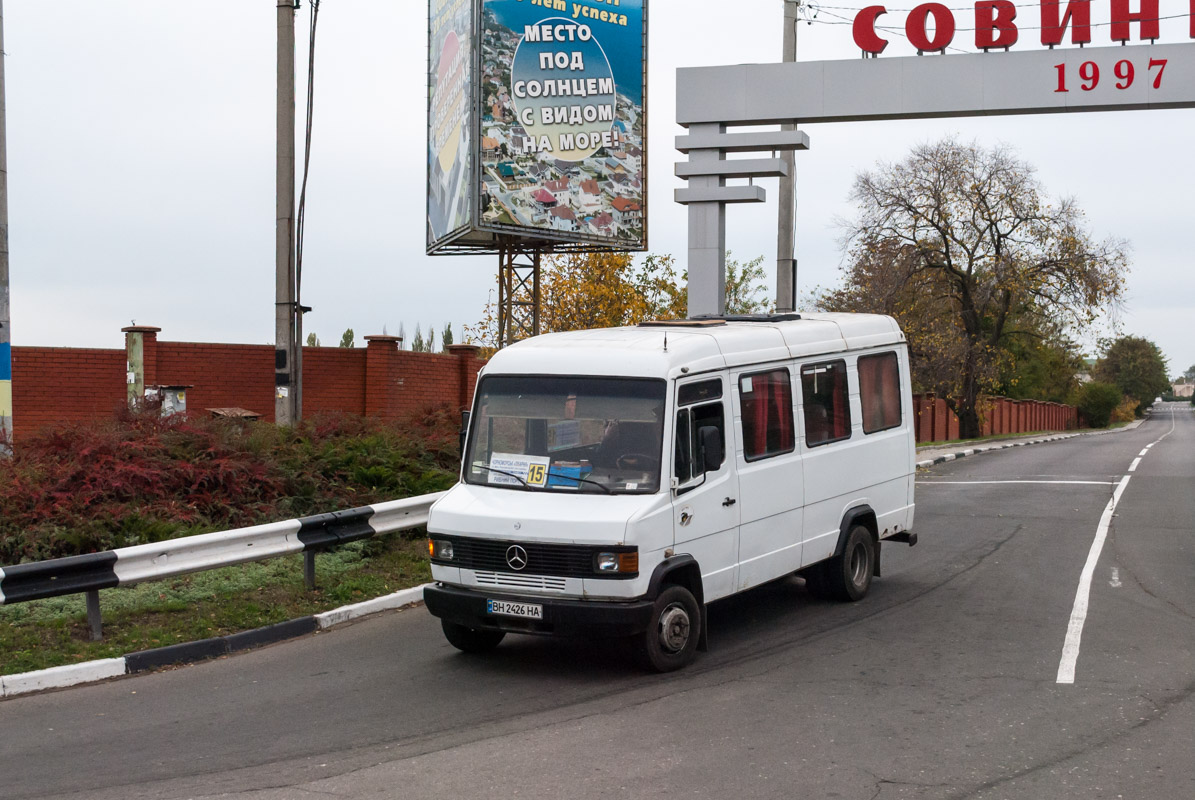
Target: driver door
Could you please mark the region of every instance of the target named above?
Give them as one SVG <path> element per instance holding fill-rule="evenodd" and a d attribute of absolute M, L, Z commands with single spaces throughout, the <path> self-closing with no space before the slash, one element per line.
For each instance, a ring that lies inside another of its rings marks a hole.
<path fill-rule="evenodd" d="M 738 482 L 734 466 L 735 445 L 729 419 L 725 376 L 707 377 L 678 382 L 674 425 L 672 471 L 675 552 L 692 554 L 702 571 L 705 602 L 709 602 L 733 593 L 737 582 L 739 521 Z M 721 441 L 721 459 L 708 470 L 704 468 L 702 429 L 716 429 L 716 438 Z"/>

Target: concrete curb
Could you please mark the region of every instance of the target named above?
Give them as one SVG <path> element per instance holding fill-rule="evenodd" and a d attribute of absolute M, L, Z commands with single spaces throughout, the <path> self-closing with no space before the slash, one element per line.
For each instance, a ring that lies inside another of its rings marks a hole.
<path fill-rule="evenodd" d="M 1077 437 L 1112 434 L 1135 429 L 1143 423 L 1144 419 L 1134 421 L 1120 428 L 1115 429 L 1053 435 L 1013 441 L 994 442 L 989 445 L 975 445 L 960 451 L 938 455 L 928 459 L 919 460 L 915 463 L 917 468 L 926 468 L 965 457 L 1003 449 L 1064 440 Z M 922 449 L 928 451 L 939 450 L 931 445 Z"/>
<path fill-rule="evenodd" d="M 995 443 L 987 446 L 979 445 L 956 452 L 936 456 L 932 458 L 916 461 L 917 468 L 926 468 L 961 458 L 988 452 L 1010 448 L 1074 438 L 1082 434 L 1065 434 L 1012 442 Z"/>
<path fill-rule="evenodd" d="M 71 686 L 76 684 L 103 680 L 125 674 L 126 666 L 124 658 L 113 658 L 57 667 L 14 675 L 0 676 L 0 686 L 4 697 L 47 689 Z"/>
<path fill-rule="evenodd" d="M 297 637 L 343 624 L 371 614 L 421 603 L 424 589 L 429 583 L 370 600 L 325 612 L 230 635 L 132 653 L 119 658 L 104 659 L 0 677 L 0 698 L 100 681 L 170 665 L 200 661 Z"/>

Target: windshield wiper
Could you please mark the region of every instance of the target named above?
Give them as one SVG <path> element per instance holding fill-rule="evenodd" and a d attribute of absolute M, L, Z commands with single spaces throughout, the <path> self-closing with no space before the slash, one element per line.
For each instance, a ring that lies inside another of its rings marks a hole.
<path fill-rule="evenodd" d="M 482 464 L 473 464 L 472 467 L 476 469 L 480 469 L 510 477 L 516 479 L 524 488 L 545 488 L 547 487 L 533 487 L 527 483 L 525 479 L 515 473 L 495 468 Z M 552 477 L 560 478 L 577 481 L 579 483 L 583 483 L 595 485 L 607 494 L 613 494 L 611 489 L 597 481 L 582 477 L 552 472 L 546 473 Z"/>
<path fill-rule="evenodd" d="M 596 486 L 608 494 L 613 494 L 612 489 L 599 482 L 588 478 L 552 472 L 550 470 L 547 474 L 552 477 L 560 478 L 577 481 L 579 483 L 591 484 Z"/>

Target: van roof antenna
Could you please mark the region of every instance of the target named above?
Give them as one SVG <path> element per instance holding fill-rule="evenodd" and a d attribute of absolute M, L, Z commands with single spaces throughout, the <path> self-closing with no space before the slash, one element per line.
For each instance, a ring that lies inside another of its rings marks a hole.
<path fill-rule="evenodd" d="M 665 331 L 664 334 L 664 346 L 663 348 L 664 352 L 668 352 L 667 341 L 667 331 Z"/>

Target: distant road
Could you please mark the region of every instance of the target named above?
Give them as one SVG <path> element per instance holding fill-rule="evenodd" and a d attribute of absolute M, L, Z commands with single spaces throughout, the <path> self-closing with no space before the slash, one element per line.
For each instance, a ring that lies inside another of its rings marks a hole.
<path fill-rule="evenodd" d="M 0 797 L 7 798 L 433 798 L 882 798 L 1195 798 L 1195 418 L 1187 404 L 1166 404 L 1136 430 L 989 453 L 923 470 L 918 484 L 917 547 L 885 545 L 882 576 L 862 603 L 847 605 L 813 600 L 796 578 L 781 581 L 711 607 L 711 650 L 686 671 L 662 676 L 639 673 L 618 648 L 510 636 L 490 657 L 469 657 L 453 650 L 421 607 L 245 654 L 172 671 L 0 702 Z M 1128 475 L 1113 515 L 1109 514 L 1081 605 L 1080 585 L 1111 497 Z M 1069 634 L 1073 648 L 1073 683 L 1058 682 Z M 1084 606 L 1078 638 L 1073 637 L 1077 604 Z"/>

